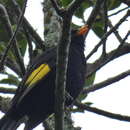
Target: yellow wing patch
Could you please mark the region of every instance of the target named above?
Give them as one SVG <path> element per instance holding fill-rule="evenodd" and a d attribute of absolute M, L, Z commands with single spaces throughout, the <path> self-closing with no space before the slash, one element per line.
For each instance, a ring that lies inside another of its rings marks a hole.
<path fill-rule="evenodd" d="M 49 66 L 50 65 L 45 64 L 41 64 L 40 66 L 33 71 L 27 80 L 25 84 L 29 86 L 33 85 L 34 84 L 43 78 L 51 69 Z"/>

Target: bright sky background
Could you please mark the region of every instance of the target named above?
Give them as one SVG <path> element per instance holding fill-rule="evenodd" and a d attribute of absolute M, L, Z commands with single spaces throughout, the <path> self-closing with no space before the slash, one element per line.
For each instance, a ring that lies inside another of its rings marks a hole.
<path fill-rule="evenodd" d="M 86 100 L 84 101 L 89 101 L 94 103 L 93 106 L 112 112 L 128 115 L 130 115 L 130 105 L 129 101 L 130 97 L 130 85 L 129 87 L 130 81 L 130 77 L 128 77 L 116 83 L 105 88 L 89 94 Z M 72 115 L 76 126 L 81 126 L 83 130 L 130 130 L 130 123 L 116 120 L 108 118 L 88 112 L 84 112 L 86 113 L 80 114 L 80 113 Z M 110 63 L 97 72 L 96 77 L 95 83 L 102 81 L 110 77 L 118 74 L 126 70 L 130 69 L 130 58 L 129 54 L 128 54 Z M 43 36 L 43 16 L 42 7 L 40 3 L 41 0 L 28 0 L 27 10 L 25 15 L 26 17 L 41 36 Z M 86 47 L 87 45 L 86 53 L 87 53 L 93 48 L 95 44 L 97 44 L 99 40 L 94 34 L 91 30 L 86 41 Z M 119 31 L 122 37 L 126 34 L 128 29 L 130 29 L 130 17 L 129 20 L 125 22 L 120 26 Z M 115 37 L 111 35 L 108 40 L 107 46 L 109 50 L 109 51 L 117 46 L 117 41 Z M 118 21 L 126 12 L 124 11 L 117 16 L 117 15 L 112 17 L 111 18 L 113 24 L 117 23 Z M 100 55 L 100 50 L 95 54 L 90 61 L 91 62 Z M 86 11 L 85 15 L 87 18 L 89 13 L 90 15 L 91 8 L 87 11 Z M 39 130 L 41 128 L 40 127 L 35 129 L 35 130 Z M 22 126 L 20 130 L 24 129 L 23 128 Z M 123 8 L 126 5 L 122 5 Z M 128 40 L 129 40 L 130 43 L 130 37 Z"/>

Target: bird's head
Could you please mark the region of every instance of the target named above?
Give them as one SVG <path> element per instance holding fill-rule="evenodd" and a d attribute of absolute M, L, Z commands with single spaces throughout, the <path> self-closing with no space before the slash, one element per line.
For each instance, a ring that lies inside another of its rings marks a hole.
<path fill-rule="evenodd" d="M 84 25 L 86 26 L 83 26 L 77 30 L 72 30 L 71 33 L 71 44 L 75 44 L 84 48 L 84 44 L 85 38 L 86 33 L 90 30 L 89 29 L 88 25 Z"/>

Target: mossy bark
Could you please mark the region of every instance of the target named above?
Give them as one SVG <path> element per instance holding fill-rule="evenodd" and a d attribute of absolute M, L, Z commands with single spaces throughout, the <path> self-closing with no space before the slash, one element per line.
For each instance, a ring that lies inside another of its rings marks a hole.
<path fill-rule="evenodd" d="M 50 2 L 51 1 L 45 0 L 44 1 L 43 5 L 44 21 L 44 35 L 45 43 L 47 48 L 54 46 L 56 46 L 58 44 L 60 37 L 62 25 L 62 19 L 56 14 L 55 10 L 52 6 Z M 71 112 L 67 110 L 67 112 L 65 112 L 65 121 L 64 128 L 65 126 L 64 130 L 80 130 L 79 126 L 78 128 L 76 128 L 74 127 L 71 115 Z M 54 130 L 54 116 L 52 116 L 48 118 L 44 124 L 45 130 Z"/>

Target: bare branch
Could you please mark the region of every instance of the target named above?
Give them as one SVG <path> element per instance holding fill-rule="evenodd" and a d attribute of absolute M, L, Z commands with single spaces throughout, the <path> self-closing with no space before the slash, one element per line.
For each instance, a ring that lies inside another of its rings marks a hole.
<path fill-rule="evenodd" d="M 85 88 L 82 93 L 88 94 L 87 93 L 93 92 L 100 89 L 105 87 L 111 84 L 119 81 L 120 80 L 121 80 L 126 77 L 130 75 L 130 70 L 128 70 L 120 74 L 110 78 L 104 81 L 93 85 L 88 88 Z"/>
<path fill-rule="evenodd" d="M 120 43 L 122 42 L 122 39 L 117 30 L 113 32 Z M 113 28 L 113 26 L 110 20 L 108 20 L 108 26 L 111 28 Z"/>
<path fill-rule="evenodd" d="M 16 90 L 15 88 L 10 88 L 4 87 L 0 87 L 0 93 L 9 94 L 15 94 Z"/>
<path fill-rule="evenodd" d="M 125 42 L 130 35 L 130 31 L 129 29 L 126 35 L 122 40 L 121 45 L 120 43 L 119 47 L 123 46 Z"/>
<path fill-rule="evenodd" d="M 121 19 L 120 20 L 114 27 L 110 29 L 111 30 L 104 34 L 104 35 L 100 41 L 88 55 L 86 58 L 87 61 L 98 49 L 103 43 L 104 45 L 104 40 L 112 33 L 125 21 L 128 16 L 130 16 L 130 12 L 129 9 L 125 16 Z"/>
<path fill-rule="evenodd" d="M 109 62 L 115 59 L 116 58 L 117 58 L 125 54 L 130 53 L 130 44 L 125 44 L 120 48 L 119 48 L 117 52 L 117 49 L 116 49 L 112 51 L 107 54 L 106 54 L 105 58 L 102 56 L 97 60 L 93 63 L 88 66 L 87 69 L 86 77 L 88 77 L 92 75 L 92 74 L 98 70 L 103 66 Z"/>
<path fill-rule="evenodd" d="M 14 50 L 16 58 L 16 59 L 18 62 L 21 69 L 22 74 L 26 73 L 25 72 L 25 69 L 22 57 L 21 56 L 20 50 L 19 50 L 17 41 L 16 40 L 14 35 L 13 37 L 14 33 L 13 35 L 13 29 L 12 31 L 11 25 L 8 14 L 4 6 L 0 4 L 0 12 L 3 19 L 3 23 L 6 24 L 7 29 L 11 38 L 3 55 L 1 58 L 0 65 L 0 70 L 4 69 L 3 68 L 3 66 L 5 62 L 5 60 L 7 56 L 7 54 L 12 45 L 14 45 L 15 50 L 14 48 Z"/>
<path fill-rule="evenodd" d="M 61 10 L 60 7 L 58 5 L 57 1 L 53 0 L 50 0 L 56 12 L 59 16 L 63 17 L 64 13 L 62 12 L 64 12 L 62 8 Z"/>
<path fill-rule="evenodd" d="M 32 41 L 27 29 L 26 28 L 24 29 L 26 37 L 28 42 L 28 46 L 29 58 L 29 65 L 32 64 L 33 52 L 33 48 Z"/>
<path fill-rule="evenodd" d="M 37 46 L 41 49 L 45 50 L 45 47 L 44 42 L 41 38 L 29 23 L 25 17 L 23 17 L 23 24 L 22 25 L 25 30 L 28 30 L 30 37 L 31 35 L 32 41 L 34 41 L 36 43 L 36 47 Z M 12 1 L 12 5 L 14 8 L 16 15 L 19 17 L 22 12 L 21 9 L 20 10 L 18 3 L 14 0 L 10 0 Z"/>
<path fill-rule="evenodd" d="M 87 25 L 91 28 L 93 24 L 95 21 L 96 17 L 98 14 L 100 10 L 100 8 L 102 4 L 100 4 L 104 2 L 104 0 L 97 0 L 97 1 L 94 8 L 93 8 L 92 12 L 87 21 L 86 24 Z M 86 33 L 86 35 L 87 35 L 87 34 Z"/>
<path fill-rule="evenodd" d="M 120 13 L 125 10 L 129 9 L 129 5 L 128 7 L 126 7 L 117 11 L 118 12 L 113 13 L 107 16 L 110 17 L 116 15 Z"/>
<path fill-rule="evenodd" d="M 108 8 L 107 4 L 107 0 L 105 0 L 103 4 L 103 14 L 104 28 L 104 33 L 106 33 L 108 28 L 108 14 L 107 13 L 108 11 L 107 6 Z M 106 54 L 106 41 L 107 39 L 104 40 L 104 41 L 102 55 L 105 56 Z"/>
<path fill-rule="evenodd" d="M 22 77 L 22 74 L 18 65 L 16 62 L 12 61 L 13 60 L 7 57 L 6 59 L 8 60 L 5 61 L 5 65 L 12 70 L 18 75 L 21 77 Z M 2 56 L 0 53 L 0 60 Z"/>
<path fill-rule="evenodd" d="M 67 9 L 68 7 L 68 13 L 72 15 L 74 14 L 74 13 L 77 9 L 78 8 L 82 5 L 81 4 L 86 0 L 74 0 L 68 5 Z"/>
<path fill-rule="evenodd" d="M 130 116 L 120 115 L 122 114 L 117 114 L 105 111 L 94 107 L 91 107 L 87 105 L 77 102 L 73 104 L 75 105 L 81 109 L 91 112 L 101 115 L 107 117 L 114 119 L 116 119 L 122 121 L 126 121 L 130 122 Z"/>

